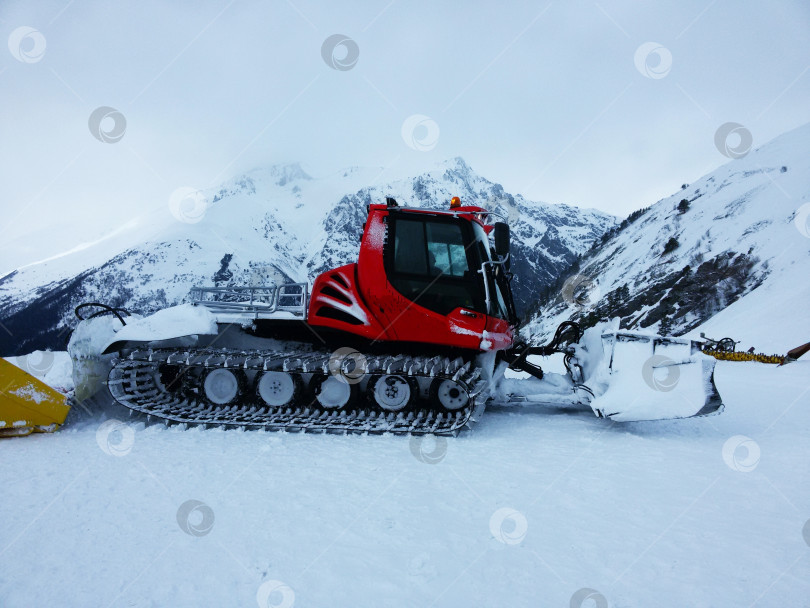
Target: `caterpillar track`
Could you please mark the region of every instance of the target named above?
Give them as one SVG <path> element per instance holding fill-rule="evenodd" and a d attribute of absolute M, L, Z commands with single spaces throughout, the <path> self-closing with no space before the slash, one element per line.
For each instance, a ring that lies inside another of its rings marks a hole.
<path fill-rule="evenodd" d="M 326 352 L 293 352 L 214 350 L 143 349 L 134 351 L 114 363 L 107 382 L 111 394 L 118 402 L 136 412 L 172 423 L 233 428 L 339 433 L 376 433 L 453 435 L 470 424 L 483 410 L 488 383 L 482 379 L 482 368 L 460 358 L 361 355 L 364 364 L 361 377 L 347 376 L 353 395 L 344 407 L 326 407 L 318 400 L 318 383 L 336 375 L 334 354 Z M 284 372 L 295 380 L 296 392 L 291 402 L 283 405 L 270 405 L 262 398 L 258 388 L 262 376 L 269 372 Z M 374 388 L 381 379 L 394 377 L 412 387 L 414 394 L 408 405 L 397 411 L 384 410 L 374 399 Z M 238 397 L 232 402 L 218 405 L 206 397 L 203 386 L 212 371 L 229 370 L 238 383 Z M 451 387 L 458 409 L 448 410 L 435 399 L 437 387 Z M 344 362 L 338 362 L 337 367 L 345 371 Z"/>

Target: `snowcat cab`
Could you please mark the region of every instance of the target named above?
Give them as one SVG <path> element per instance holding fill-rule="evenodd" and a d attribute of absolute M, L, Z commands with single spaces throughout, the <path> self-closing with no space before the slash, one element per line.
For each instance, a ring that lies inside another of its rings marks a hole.
<path fill-rule="evenodd" d="M 348 333 L 368 339 L 369 346 L 396 341 L 399 347 L 413 347 L 417 344 L 434 344 L 443 350 L 496 351 L 511 347 L 517 319 L 506 266 L 509 260 L 507 224 L 485 224 L 493 214 L 480 207 L 456 207 L 448 211 L 400 207 L 390 198 L 388 204 L 370 204 L 362 238 L 358 262 L 337 268 L 319 276 L 312 287 L 307 322 L 316 329 L 335 330 L 344 342 Z M 501 251 L 491 248 L 488 234 L 497 228 Z"/>

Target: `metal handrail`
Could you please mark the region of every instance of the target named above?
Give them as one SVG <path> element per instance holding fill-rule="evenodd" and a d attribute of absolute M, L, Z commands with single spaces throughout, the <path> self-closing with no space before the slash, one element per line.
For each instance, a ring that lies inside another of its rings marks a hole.
<path fill-rule="evenodd" d="M 506 255 L 497 260 L 491 260 L 482 262 L 481 267 L 477 272 L 482 275 L 485 291 L 485 303 L 487 311 L 487 314 L 491 314 L 491 298 L 488 277 L 486 270 L 486 266 L 492 266 L 499 265 L 504 266 L 509 258 L 510 254 Z"/>
<path fill-rule="evenodd" d="M 268 314 L 280 311 L 292 313 L 305 319 L 308 301 L 308 294 L 307 283 L 290 283 L 281 285 L 233 286 L 225 287 L 195 287 L 190 290 L 190 299 L 194 305 L 201 305 L 213 310 L 258 318 L 260 314 Z"/>

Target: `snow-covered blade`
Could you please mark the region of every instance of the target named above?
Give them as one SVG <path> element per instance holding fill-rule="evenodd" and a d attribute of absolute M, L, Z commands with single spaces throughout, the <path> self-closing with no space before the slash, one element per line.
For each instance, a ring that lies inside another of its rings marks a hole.
<path fill-rule="evenodd" d="M 701 353 L 697 343 L 689 339 L 659 336 L 646 333 L 623 331 L 608 331 L 601 334 L 601 356 L 596 367 L 586 377 L 586 384 L 593 392 L 595 396 L 590 405 L 597 416 L 623 422 L 632 421 L 683 418 L 719 413 L 723 406 L 713 380 L 715 359 Z"/>
<path fill-rule="evenodd" d="M 719 413 L 723 406 L 714 382 L 715 359 L 702 353 L 698 342 L 687 339 L 623 330 L 619 330 L 619 318 L 586 329 L 577 342 L 556 352 L 566 354 L 566 373 L 554 373 L 544 369 L 541 377 L 516 377 L 513 372 L 498 380 L 494 398 L 502 403 L 527 403 L 551 407 L 590 407 L 597 416 L 623 422 L 683 418 Z M 536 364 L 553 366 L 553 361 L 537 357 Z"/>

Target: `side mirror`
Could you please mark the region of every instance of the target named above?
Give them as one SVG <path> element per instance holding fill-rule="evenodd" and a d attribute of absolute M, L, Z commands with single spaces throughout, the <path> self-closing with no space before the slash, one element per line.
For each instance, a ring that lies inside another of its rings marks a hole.
<path fill-rule="evenodd" d="M 501 222 L 494 223 L 494 233 L 495 251 L 498 256 L 504 257 L 509 255 L 510 251 L 510 230 L 508 224 Z M 508 269 L 510 260 L 507 260 L 506 267 Z"/>

